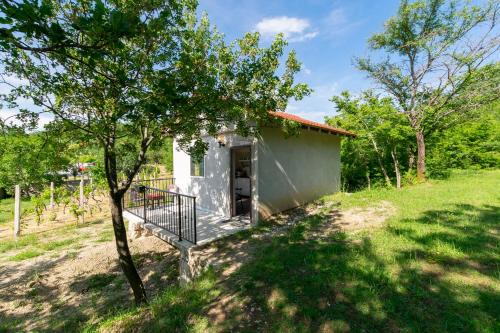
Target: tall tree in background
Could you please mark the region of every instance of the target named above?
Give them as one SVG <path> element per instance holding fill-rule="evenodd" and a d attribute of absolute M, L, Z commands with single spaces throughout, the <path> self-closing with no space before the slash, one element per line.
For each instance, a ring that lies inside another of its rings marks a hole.
<path fill-rule="evenodd" d="M 33 193 L 39 191 L 51 181 L 56 181 L 57 172 L 68 168 L 70 164 L 68 149 L 68 142 L 60 135 L 54 135 L 49 131 L 41 131 L 34 133 L 28 133 L 25 129 L 18 127 L 13 127 L 0 133 L 0 187 L 10 194 L 15 185 L 19 184 L 23 193 Z"/>
<path fill-rule="evenodd" d="M 141 279 L 135 267 L 129 250 L 122 213 L 122 198 L 145 159 L 148 148 L 156 141 L 167 135 L 176 137 L 182 147 L 192 154 L 202 154 L 207 147 L 200 137 L 203 132 L 214 135 L 225 125 L 234 124 L 240 134 L 247 135 L 258 129 L 252 126 L 268 119 L 268 110 L 284 110 L 290 97 L 299 99 L 309 92 L 307 86 L 294 83 L 294 76 L 301 69 L 293 52 L 288 54 L 281 76 L 277 75 L 286 44 L 280 35 L 268 48 L 259 48 L 259 34 L 249 34 L 228 46 L 224 41 L 224 37 L 211 27 L 205 15 L 198 22 L 196 14 L 197 2 L 192 0 L 78 1 L 50 1 L 26 0 L 22 2 L 0 1 L 0 49 L 4 70 L 4 78 L 15 77 L 21 85 L 12 85 L 11 101 L 18 97 L 30 98 L 46 112 L 50 113 L 85 140 L 95 140 L 103 149 L 103 160 L 109 192 L 112 221 L 120 265 L 132 289 L 137 305 L 146 302 L 146 293 Z M 139 138 L 131 148 L 135 153 L 135 160 L 124 172 L 128 175 L 122 183 L 118 178 L 119 142 L 132 133 Z"/>
<path fill-rule="evenodd" d="M 365 173 L 368 185 L 370 188 L 373 166 L 370 161 L 375 161 L 383 177 L 385 184 L 392 184 L 388 168 L 391 167 L 396 178 L 396 187 L 401 188 L 401 156 L 407 156 L 411 129 L 403 114 L 398 111 L 390 98 L 382 98 L 371 91 L 366 91 L 362 93 L 360 98 L 354 98 L 346 90 L 339 96 L 333 96 L 332 101 L 336 104 L 337 115 L 333 117 L 327 117 L 326 122 L 331 125 L 351 130 L 357 134 L 357 138 L 343 149 L 344 154 L 349 154 L 343 161 L 348 163 L 350 168 L 358 162 L 365 167 Z M 349 169 L 344 171 L 346 176 L 350 173 Z M 350 162 L 354 158 L 357 162 Z"/>
<path fill-rule="evenodd" d="M 453 114 L 461 112 L 469 112 L 470 109 L 455 107 L 450 102 L 466 87 L 474 72 L 499 50 L 500 42 L 497 26 L 497 19 L 500 3 L 492 0 L 483 6 L 473 6 L 470 2 L 437 0 L 420 0 L 412 2 L 405 0 L 400 5 L 397 15 L 389 19 L 385 24 L 384 31 L 372 36 L 368 43 L 373 50 L 381 50 L 387 52 L 387 59 L 378 62 L 370 58 L 356 58 L 357 68 L 365 72 L 393 97 L 398 107 L 408 118 L 416 139 L 417 151 L 417 175 L 420 180 L 425 179 L 425 161 L 426 155 L 425 137 L 435 130 Z M 493 86 L 486 80 L 481 90 L 498 90 L 498 86 Z"/>

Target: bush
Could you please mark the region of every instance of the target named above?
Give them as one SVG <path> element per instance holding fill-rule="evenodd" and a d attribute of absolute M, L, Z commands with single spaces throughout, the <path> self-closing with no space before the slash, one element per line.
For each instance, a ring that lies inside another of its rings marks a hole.
<path fill-rule="evenodd" d="M 418 183 L 417 175 L 415 170 L 408 170 L 403 174 L 402 179 L 402 186 L 405 186 L 414 185 Z"/>

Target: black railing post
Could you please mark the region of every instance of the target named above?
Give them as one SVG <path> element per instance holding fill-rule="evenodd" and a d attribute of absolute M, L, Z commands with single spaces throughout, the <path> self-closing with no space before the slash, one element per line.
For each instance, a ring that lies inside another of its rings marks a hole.
<path fill-rule="evenodd" d="M 144 223 L 148 222 L 146 221 L 147 215 L 146 217 L 147 207 L 147 187 L 144 187 L 143 194 L 143 204 L 144 202 L 143 217 Z"/>
<path fill-rule="evenodd" d="M 196 219 L 196 197 L 193 197 L 193 216 L 194 234 L 194 244 L 198 243 L 197 242 L 197 238 Z"/>
<path fill-rule="evenodd" d="M 145 180 L 136 182 L 127 192 L 122 199 L 122 204 L 124 209 L 141 218 L 140 205 L 141 198 L 143 203 L 143 209 L 142 216 L 145 222 L 151 223 L 176 235 L 179 241 L 185 240 L 193 244 L 197 244 L 197 222 L 196 197 L 170 191 L 169 184 L 174 184 L 172 177 L 159 183 Z M 151 220 L 148 221 L 148 201 L 152 199 Z M 168 189 L 155 188 L 147 185 L 162 187 L 167 187 Z M 177 197 L 177 205 L 174 203 Z M 178 231 L 175 230 L 177 224 Z M 177 216 L 175 210 L 175 209 L 177 209 Z"/>
<path fill-rule="evenodd" d="M 178 229 L 179 241 L 182 241 L 182 231 L 181 212 L 181 198 L 180 194 L 177 195 L 178 201 Z"/>

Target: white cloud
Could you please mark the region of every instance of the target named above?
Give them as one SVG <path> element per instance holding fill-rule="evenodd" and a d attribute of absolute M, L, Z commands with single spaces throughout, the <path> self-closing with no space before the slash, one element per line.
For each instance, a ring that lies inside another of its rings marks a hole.
<path fill-rule="evenodd" d="M 330 24 L 336 26 L 340 26 L 346 23 L 347 21 L 344 10 L 341 8 L 335 8 L 328 14 L 327 19 Z"/>
<path fill-rule="evenodd" d="M 312 32 L 311 32 L 300 35 L 296 37 L 293 37 L 289 38 L 289 41 L 292 42 L 300 42 L 312 39 L 318 35 L 318 32 L 316 31 Z"/>
<path fill-rule="evenodd" d="M 350 31 L 363 23 L 360 21 L 353 20 L 350 18 L 348 18 L 343 8 L 333 8 L 323 21 L 324 28 L 327 35 L 336 36 L 342 35 Z"/>
<path fill-rule="evenodd" d="M 312 71 L 304 64 L 302 64 L 301 71 L 306 75 L 311 75 L 312 73 Z"/>
<path fill-rule="evenodd" d="M 271 38 L 277 34 L 282 33 L 284 34 L 285 38 L 292 42 L 302 42 L 313 38 L 317 36 L 319 32 L 310 30 L 311 25 L 307 19 L 293 17 L 281 16 L 277 17 L 265 18 L 256 24 L 255 29 L 257 31 L 265 38 Z"/>

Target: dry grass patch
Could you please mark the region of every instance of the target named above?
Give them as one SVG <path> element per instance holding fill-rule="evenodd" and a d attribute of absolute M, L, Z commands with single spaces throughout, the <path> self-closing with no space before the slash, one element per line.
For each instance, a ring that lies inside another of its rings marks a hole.
<path fill-rule="evenodd" d="M 79 327 L 98 321 L 100 317 L 111 311 L 128 308 L 133 303 L 128 285 L 118 263 L 111 222 L 104 208 L 100 214 L 96 212 L 83 223 L 76 224 L 74 218 L 64 221 L 64 213 L 60 211 L 56 220 L 51 221 L 45 220 L 38 226 L 33 217 L 25 217 L 21 237 L 16 241 L 8 231 L 1 230 L 0 261 L 0 330 L 15 331 L 76 331 Z M 149 293 L 154 296 L 164 287 L 177 283 L 178 273 L 178 254 L 174 249 L 155 237 L 137 239 L 130 244 L 135 261 Z"/>

